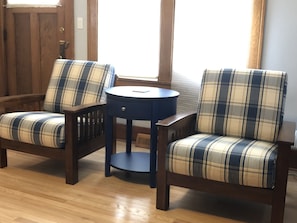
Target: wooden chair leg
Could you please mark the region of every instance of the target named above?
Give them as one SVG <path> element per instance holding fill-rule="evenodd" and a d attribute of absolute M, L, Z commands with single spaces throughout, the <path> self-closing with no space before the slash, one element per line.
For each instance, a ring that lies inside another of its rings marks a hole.
<path fill-rule="evenodd" d="M 291 151 L 291 153 L 289 159 L 289 167 L 292 168 L 297 169 L 297 148 L 293 148 Z"/>
<path fill-rule="evenodd" d="M 66 177 L 66 183 L 69 184 L 73 185 L 77 183 L 78 181 L 78 160 L 76 159 L 72 159 L 72 157 L 66 157 L 65 161 Z"/>
<path fill-rule="evenodd" d="M 169 206 L 170 187 L 170 186 L 167 185 L 166 180 L 165 178 L 159 177 L 157 180 L 157 185 L 156 208 L 159 209 L 164 210 L 168 210 Z"/>
<path fill-rule="evenodd" d="M 285 208 L 285 199 L 277 199 L 279 200 L 274 200 L 272 205 L 271 214 L 271 223 L 283 223 L 284 214 Z"/>
<path fill-rule="evenodd" d="M 0 168 L 8 167 L 7 166 L 7 150 L 5 149 L 0 149 Z"/>
<path fill-rule="evenodd" d="M 271 212 L 271 223 L 283 223 L 285 207 L 286 196 L 287 186 L 287 180 L 288 170 L 288 166 L 286 166 L 287 171 L 284 171 L 282 178 L 277 182 L 276 183 L 274 190 L 275 190 L 273 196 Z"/>
<path fill-rule="evenodd" d="M 279 151 L 277 161 L 277 166 L 275 184 L 272 200 L 271 219 L 271 223 L 283 223 L 284 214 L 287 189 L 288 174 L 289 166 L 289 158 L 291 155 L 291 148 L 290 146 L 285 144 L 279 143 Z"/>

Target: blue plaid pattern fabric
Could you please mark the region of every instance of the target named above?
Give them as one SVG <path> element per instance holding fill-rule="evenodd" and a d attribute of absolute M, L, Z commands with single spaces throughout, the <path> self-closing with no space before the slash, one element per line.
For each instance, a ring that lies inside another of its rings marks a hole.
<path fill-rule="evenodd" d="M 40 112 L 35 111 L 29 112 L 17 112 L 2 114 L 0 117 L 0 129 L 1 127 L 0 137 L 2 138 L 55 148 L 63 148 L 65 143 L 65 118 L 63 112 L 64 108 L 84 104 L 88 104 L 98 102 L 106 102 L 105 89 L 114 86 L 115 75 L 113 66 L 100 64 L 97 62 L 74 60 L 59 59 L 55 62 L 44 104 L 44 111 Z"/>
<path fill-rule="evenodd" d="M 230 183 L 263 188 L 273 188 L 275 181 L 275 174 L 277 153 L 277 149 L 275 144 L 268 142 L 240 138 L 234 137 L 220 136 L 209 134 L 197 134 L 174 142 L 168 145 L 167 152 L 166 166 L 168 171 L 184 175 L 193 176 L 211 180 Z"/>
<path fill-rule="evenodd" d="M 46 146 L 54 148 L 60 148 L 64 147 L 65 139 L 65 135 L 64 129 L 65 123 L 65 119 L 63 114 L 56 113 L 42 112 L 13 112 L 0 116 L 0 125 L 1 131 L 0 135 L 2 138 L 11 139 L 27 143 Z"/>
<path fill-rule="evenodd" d="M 111 65 L 105 64 L 99 64 L 98 62 L 58 59 L 55 63 L 53 69 L 52 74 L 46 94 L 44 105 L 44 109 L 45 111 L 62 113 L 65 107 L 71 107 L 76 105 L 87 104 L 98 102 L 105 102 L 106 98 L 105 91 L 109 87 L 113 86 L 115 77 L 114 69 Z"/>
<path fill-rule="evenodd" d="M 250 69 L 239 70 L 233 69 L 210 70 L 208 69 L 204 71 L 201 85 L 196 122 L 197 134 L 175 141 L 168 145 L 166 164 L 167 171 L 184 175 L 199 177 L 205 179 L 248 186 L 264 188 L 273 188 L 275 181 L 277 150 L 276 142 L 283 119 L 284 105 L 287 87 L 287 76 L 286 72 Z"/>
<path fill-rule="evenodd" d="M 230 69 L 222 69 L 220 70 L 205 70 L 202 81 L 201 90 L 197 115 L 197 128 L 198 132 L 229 136 L 233 136 L 275 142 L 283 119 L 284 105 L 287 87 L 287 73 L 279 71 L 257 70 L 249 69 L 242 70 Z"/>

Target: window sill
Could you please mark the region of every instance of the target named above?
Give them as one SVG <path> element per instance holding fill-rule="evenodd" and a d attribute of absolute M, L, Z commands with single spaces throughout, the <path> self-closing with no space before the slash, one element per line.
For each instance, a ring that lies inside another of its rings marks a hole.
<path fill-rule="evenodd" d="M 121 77 L 117 77 L 115 84 L 115 86 L 144 86 L 157 87 L 166 88 L 170 89 L 171 87 L 171 83 L 167 82 L 161 82 L 157 80 L 155 81 L 149 80 L 131 79 Z"/>

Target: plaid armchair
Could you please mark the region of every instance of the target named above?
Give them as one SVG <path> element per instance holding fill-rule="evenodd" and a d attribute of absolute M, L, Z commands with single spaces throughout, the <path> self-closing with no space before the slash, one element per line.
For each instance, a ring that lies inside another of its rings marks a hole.
<path fill-rule="evenodd" d="M 7 167 L 7 154 L 6 149 L 10 149 L 33 154 L 64 160 L 66 171 L 66 183 L 71 184 L 78 182 L 78 160 L 83 157 L 105 146 L 104 122 L 105 106 L 105 90 L 114 85 L 115 78 L 114 69 L 111 65 L 88 61 L 58 59 L 55 62 L 46 95 L 40 94 L 19 95 L 0 98 L 0 110 L 2 114 L 0 117 L 0 168 Z"/>
<path fill-rule="evenodd" d="M 180 186 L 207 192 L 226 195 L 236 198 L 252 200 L 272 206 L 271 217 L 271 222 L 282 222 L 284 212 L 290 148 L 294 141 L 295 123 L 283 122 L 283 115 L 287 84 L 287 73 L 278 71 L 221 69 L 222 70 L 205 70 L 202 81 L 197 113 L 173 116 L 161 121 L 157 125 L 159 129 L 158 155 L 157 192 L 157 208 L 167 210 L 169 206 L 170 185 Z"/>

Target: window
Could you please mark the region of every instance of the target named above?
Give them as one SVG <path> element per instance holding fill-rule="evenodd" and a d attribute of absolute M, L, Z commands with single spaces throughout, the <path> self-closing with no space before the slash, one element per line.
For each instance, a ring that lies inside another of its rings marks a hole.
<path fill-rule="evenodd" d="M 145 40 L 142 45 L 148 45 L 155 49 L 155 45 L 159 47 L 158 67 L 159 65 L 157 81 L 153 85 L 159 84 L 159 86 L 170 86 L 174 75 L 181 74 L 183 80 L 193 73 L 201 72 L 201 70 L 207 66 L 242 67 L 258 68 L 260 66 L 262 45 L 262 39 L 264 23 L 265 0 L 227 0 L 223 1 L 219 0 L 210 0 L 206 1 L 198 0 L 161 0 L 159 1 L 149 1 L 156 10 L 148 8 L 150 19 L 152 24 L 156 24 L 156 17 L 160 19 L 160 25 L 154 25 L 160 29 L 159 33 L 154 29 L 150 33 L 151 40 Z M 130 7 L 127 5 L 130 0 L 120 0 L 126 4 L 121 6 L 123 11 L 127 13 L 131 7 L 135 11 L 141 10 L 141 6 L 136 4 Z M 89 44 L 96 45 L 100 38 L 104 38 L 100 32 L 100 20 L 99 23 L 99 38 L 93 39 L 95 35 L 91 34 Z M 92 16 L 97 15 L 92 6 L 97 4 L 97 0 L 93 0 L 89 3 L 89 11 L 88 15 Z M 125 65 L 134 64 L 131 58 L 124 53 L 126 61 Z M 139 48 L 137 44 L 130 44 L 129 47 L 137 46 L 145 55 L 144 47 Z M 109 12 L 115 17 L 118 17 L 117 13 L 113 10 Z M 156 60 L 146 60 L 148 67 L 152 61 L 157 61 Z M 121 84 L 130 84 L 134 81 L 130 80 Z M 101 0 L 99 0 L 99 10 L 104 10 L 100 4 Z M 92 52 L 91 57 L 95 57 L 96 53 Z M 93 17 L 88 19 L 90 22 L 94 21 Z M 121 19 L 127 16 L 123 13 Z M 154 72 L 149 72 L 154 73 L 157 69 L 153 67 Z M 91 22 L 90 27 L 95 27 Z M 88 33 L 95 33 L 93 30 Z M 155 38 L 160 38 L 158 42 Z M 239 54 L 244 57 L 238 57 Z M 230 53 L 228 57 L 226 53 Z M 161 13 L 158 13 L 159 8 Z M 138 56 L 143 59 L 143 56 Z M 226 48 L 219 48 L 222 46 Z M 100 51 L 98 55 L 100 58 Z"/>
<path fill-rule="evenodd" d="M 8 8 L 17 7 L 55 7 L 59 5 L 60 4 L 60 0 L 7 0 L 7 6 Z"/>
<path fill-rule="evenodd" d="M 158 76 L 159 62 L 159 53 L 160 19 L 160 0 L 104 0 L 99 0 L 98 15 L 98 60 L 105 63 L 112 63 L 116 68 L 116 72 L 119 77 L 147 79 L 150 80 L 156 80 Z"/>
<path fill-rule="evenodd" d="M 248 66 L 250 37 L 252 20 L 252 12 L 253 0 L 246 0 L 242 1 L 234 0 L 209 0 L 205 1 L 189 0 L 176 0 L 175 15 L 173 67 L 173 71 L 188 77 L 192 75 L 197 79 L 197 74 L 201 74 L 205 68 L 237 67 L 244 68 Z"/>

